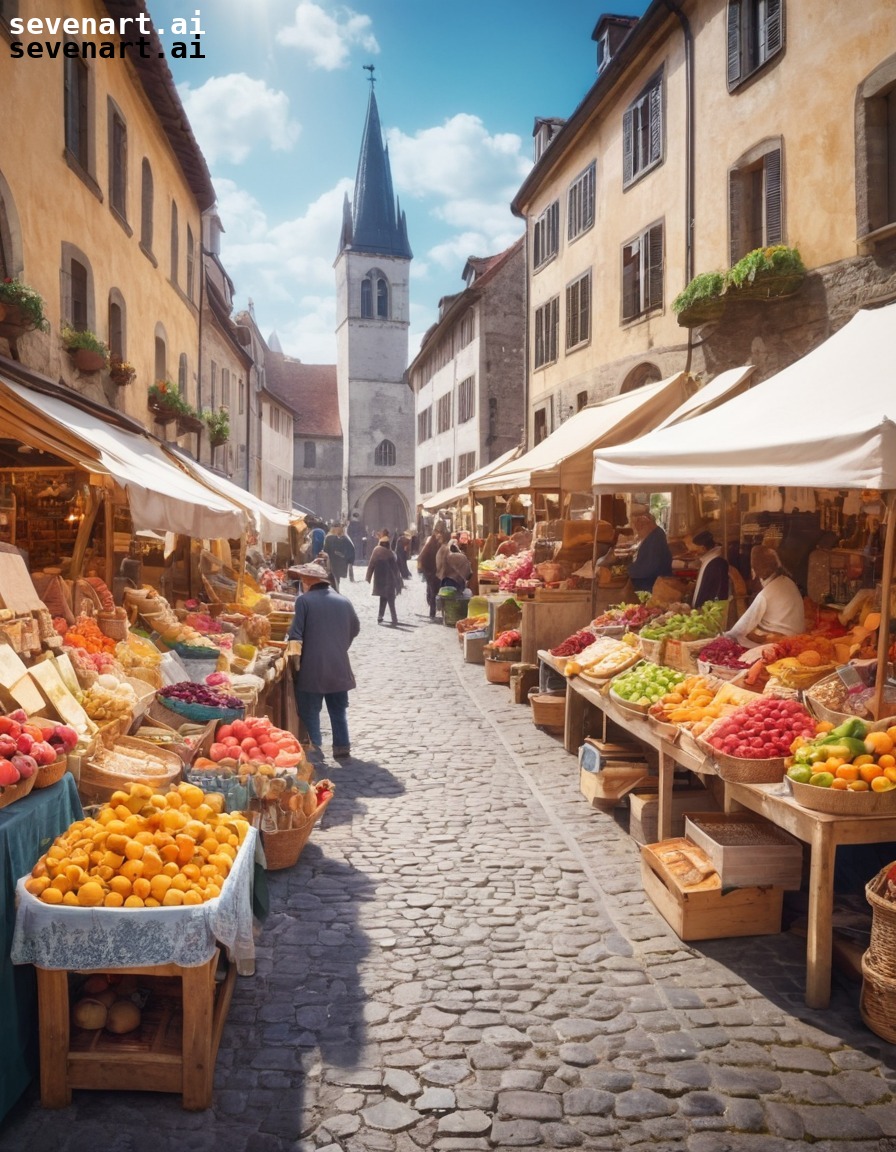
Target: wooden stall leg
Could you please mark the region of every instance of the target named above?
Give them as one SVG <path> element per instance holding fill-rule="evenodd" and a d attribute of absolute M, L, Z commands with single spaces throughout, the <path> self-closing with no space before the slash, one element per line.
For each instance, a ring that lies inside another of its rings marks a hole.
<path fill-rule="evenodd" d="M 676 761 L 660 747 L 658 758 L 658 829 L 657 836 L 659 841 L 670 838 L 672 834 L 672 802 Z"/>
<path fill-rule="evenodd" d="M 584 698 L 570 683 L 567 687 L 564 720 L 564 734 L 563 739 L 564 749 L 568 752 L 578 756 L 578 751 L 583 739 L 586 702 Z"/>
<path fill-rule="evenodd" d="M 71 1104 L 72 1093 L 67 1074 L 70 1034 L 69 1013 L 68 976 L 67 971 L 38 968 L 37 975 L 40 1048 L 40 1080 L 41 1102 L 44 1108 L 60 1108 Z"/>
<path fill-rule="evenodd" d="M 182 1102 L 184 1110 L 201 1111 L 211 1106 L 214 1065 L 213 1036 L 214 980 L 217 952 L 209 963 L 199 967 L 182 969 L 182 998 L 183 1036 L 182 1040 L 183 1090 Z"/>
<path fill-rule="evenodd" d="M 832 959 L 832 926 L 834 870 L 836 848 L 829 825 L 818 822 L 813 829 L 810 862 L 807 949 L 807 967 L 806 1004 L 812 1008 L 826 1008 L 830 1002 Z"/>

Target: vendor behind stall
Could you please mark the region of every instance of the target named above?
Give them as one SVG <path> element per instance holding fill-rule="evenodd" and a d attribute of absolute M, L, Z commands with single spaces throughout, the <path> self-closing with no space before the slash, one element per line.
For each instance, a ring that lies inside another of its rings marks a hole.
<path fill-rule="evenodd" d="M 805 614 L 802 596 L 795 582 L 785 573 L 778 555 L 773 549 L 762 545 L 751 548 L 751 575 L 760 581 L 761 589 L 739 620 L 724 635 L 748 647 L 761 642 L 770 634 L 795 635 L 805 631 Z"/>
<path fill-rule="evenodd" d="M 692 551 L 699 557 L 699 567 L 692 602 L 693 608 L 698 608 L 708 601 L 729 600 L 729 573 L 727 560 L 722 556 L 721 546 L 716 542 L 710 531 L 700 531 L 691 538 Z"/>
<path fill-rule="evenodd" d="M 652 514 L 645 510 L 633 512 L 629 519 L 637 541 L 637 549 L 635 557 L 629 565 L 628 574 L 635 591 L 651 592 L 655 582 L 660 576 L 670 576 L 672 572 L 672 555 L 665 533 Z"/>

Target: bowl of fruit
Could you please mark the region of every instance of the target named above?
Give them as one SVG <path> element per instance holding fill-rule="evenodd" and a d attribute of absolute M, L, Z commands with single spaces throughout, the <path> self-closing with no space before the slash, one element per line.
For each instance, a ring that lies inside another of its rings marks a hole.
<path fill-rule="evenodd" d="M 677 685 L 685 679 L 684 674 L 675 670 L 649 662 L 641 662 L 629 670 L 615 677 L 610 683 L 609 696 L 620 710 L 635 715 L 646 715 L 653 704 L 658 702 Z"/>
<path fill-rule="evenodd" d="M 784 777 L 787 757 L 796 739 L 810 741 L 816 734 L 816 723 L 803 706 L 794 700 L 761 695 L 754 701 L 737 708 L 732 713 L 717 720 L 697 739 L 697 744 L 715 762 L 719 776 L 724 780 L 739 783 L 771 783 L 780 781 Z"/>
<path fill-rule="evenodd" d="M 871 729 L 860 719 L 852 718 L 835 728 L 829 723 L 819 723 L 816 737 L 797 748 L 786 774 L 794 799 L 802 806 L 812 810 L 837 815 L 882 815 L 896 811 L 896 725 L 884 731 Z"/>

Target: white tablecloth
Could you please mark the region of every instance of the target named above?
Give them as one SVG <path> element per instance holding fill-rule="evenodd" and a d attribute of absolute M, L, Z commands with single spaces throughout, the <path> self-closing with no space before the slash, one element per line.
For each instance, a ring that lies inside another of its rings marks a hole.
<path fill-rule="evenodd" d="M 201 905 L 142 909 L 108 908 L 86 908 L 46 904 L 25 890 L 26 876 L 18 881 L 16 892 L 17 913 L 11 953 L 14 964 L 30 963 L 46 969 L 78 970 L 153 967 L 171 963 L 186 967 L 200 966 L 212 958 L 217 942 L 224 944 L 236 962 L 254 959 L 252 896 L 257 830 L 251 827 L 218 897 Z"/>

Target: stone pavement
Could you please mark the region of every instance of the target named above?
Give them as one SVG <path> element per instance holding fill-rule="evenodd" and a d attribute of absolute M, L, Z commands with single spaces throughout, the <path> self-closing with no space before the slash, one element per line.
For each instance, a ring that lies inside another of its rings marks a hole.
<path fill-rule="evenodd" d="M 70 1108 L 44 1112 L 33 1088 L 0 1129 L 0 1152 L 160 1152 L 188 1146 L 192 1152 L 415 1152 L 482 1152 L 522 1148 L 715 1152 L 771 1152 L 812 1147 L 814 1151 L 896 1152 L 896 1050 L 861 1025 L 857 985 L 836 982 L 830 1010 L 813 1012 L 803 1005 L 804 942 L 790 935 L 682 945 L 642 893 L 637 846 L 612 817 L 592 811 L 579 794 L 575 761 L 475 665 L 463 665 L 455 631 L 426 621 L 422 586 L 415 582 L 398 601 L 401 627 L 378 626 L 367 584 L 342 585 L 359 609 L 363 627 L 353 653 L 359 687 L 351 696 L 350 720 L 355 760 L 321 769 L 337 782 L 337 794 L 295 868 L 270 874 L 271 912 L 258 935 L 257 975 L 238 980 L 217 1063 L 213 1107 L 203 1114 L 184 1113 L 177 1097 L 146 1093 L 76 1092 Z"/>

